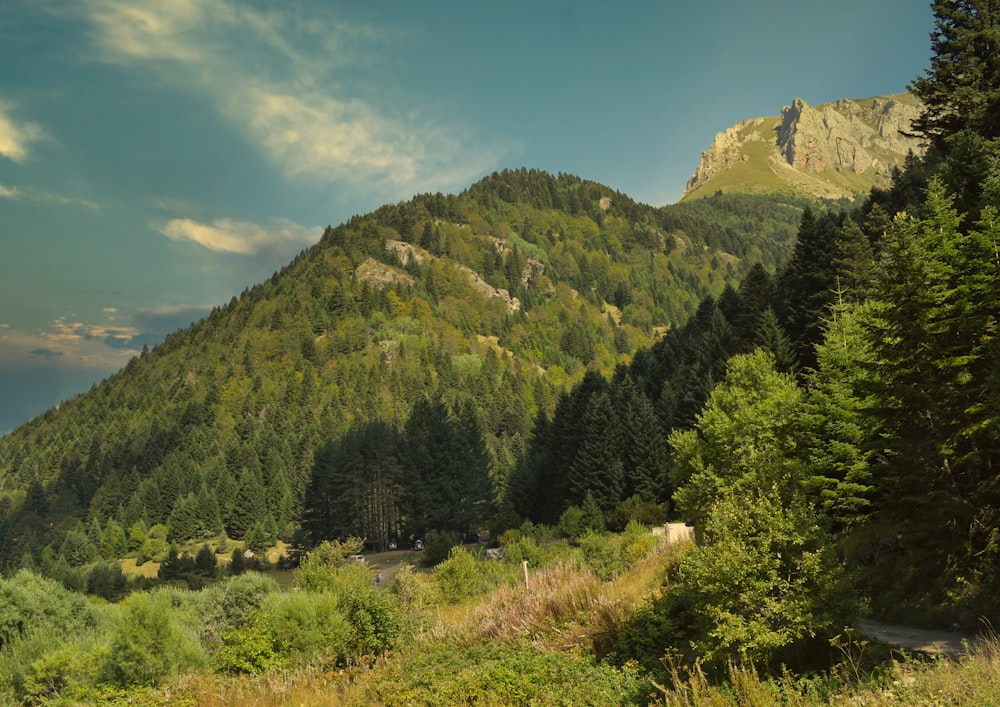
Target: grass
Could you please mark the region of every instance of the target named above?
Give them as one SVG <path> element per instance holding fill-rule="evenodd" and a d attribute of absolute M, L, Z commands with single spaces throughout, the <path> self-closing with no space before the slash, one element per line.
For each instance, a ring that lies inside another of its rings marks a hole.
<path fill-rule="evenodd" d="M 81 704 L 195 705 L 212 707 L 232 704 L 274 706 L 433 704 L 437 705 L 578 704 L 652 704 L 700 707 L 723 705 L 961 705 L 1000 704 L 1000 639 L 993 635 L 961 659 L 935 661 L 908 656 L 850 635 L 835 644 L 844 657 L 829 671 L 813 675 L 761 676 L 750 666 L 733 664 L 722 678 L 708 676 L 697 666 L 668 665 L 667 678 L 657 685 L 631 661 L 619 667 L 598 658 L 610 650 L 623 627 L 664 585 L 666 564 L 679 549 L 664 547 L 636 560 L 615 580 L 603 583 L 578 557 L 559 552 L 554 564 L 531 571 L 526 587 L 518 565 L 505 574 L 499 565 L 480 563 L 481 572 L 503 579 L 495 588 L 456 604 L 435 603 L 408 609 L 422 618 L 413 622 L 408 638 L 396 650 L 379 657 L 368 656 L 341 668 L 318 663 L 291 671 L 246 677 L 201 672 L 167 678 L 159 687 L 97 688 Z M 433 582 L 433 573 L 421 576 L 420 582 Z"/>

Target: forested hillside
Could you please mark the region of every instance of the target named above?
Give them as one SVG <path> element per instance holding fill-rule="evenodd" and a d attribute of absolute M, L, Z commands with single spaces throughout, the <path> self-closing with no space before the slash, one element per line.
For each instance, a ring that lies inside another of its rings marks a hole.
<path fill-rule="evenodd" d="M 579 178 L 524 170 L 493 174 L 459 195 L 422 195 L 332 228 L 284 270 L 143 355 L 101 385 L 0 439 L 0 689 L 13 699 L 168 703 L 182 693 L 199 703 L 226 695 L 308 704 L 572 702 L 714 704 L 984 704 L 996 702 L 1000 659 L 996 634 L 958 662 L 911 661 L 858 636 L 863 615 L 968 630 L 996 626 L 1000 613 L 1000 67 L 998 0 L 934 1 L 933 66 L 911 86 L 924 108 L 914 127 L 929 148 L 859 205 L 789 203 L 723 194 L 660 210 Z M 117 600 L 130 589 L 116 563 L 126 557 L 159 562 L 159 580 L 176 584 L 109 603 L 86 602 L 73 589 Z M 278 537 L 292 542 L 290 592 L 262 573 L 244 573 L 245 549 L 268 550 Z M 435 566 L 426 573 L 398 564 L 389 586 L 356 553 L 427 537 L 426 550 L 382 553 Z M 697 542 L 672 544 L 650 530 L 670 517 L 693 524 Z M 462 536 L 490 528 L 500 559 L 460 544 Z M 232 561 L 221 573 L 212 549 L 235 540 Z"/>
<path fill-rule="evenodd" d="M 939 2 L 933 69 L 912 86 L 926 107 L 915 126 L 930 148 L 924 159 L 910 158 L 890 189 L 874 191 L 858 209 L 804 212 L 792 256 L 772 275 L 754 267 L 737 288 L 704 299 L 693 318 L 620 368 L 612 379 L 587 378 L 559 403 L 554 419 L 538 426 L 527 455 L 513 476 L 525 487 L 516 510 L 538 521 L 549 521 L 592 491 L 607 513 L 650 468 L 677 511 L 702 531 L 706 542 L 688 588 L 693 605 L 716 607 L 717 616 L 700 624 L 673 604 L 660 618 L 681 630 L 671 645 L 701 640 L 703 658 L 723 646 L 768 654 L 778 645 L 794 644 L 818 630 L 828 597 L 806 610 L 819 612 L 803 621 L 801 600 L 841 581 L 883 616 L 943 624 L 994 622 L 1000 611 L 1000 476 L 1000 408 L 997 325 L 1000 320 L 1000 124 L 1000 85 L 995 44 L 1000 12 L 995 2 Z M 669 434 L 667 449 L 657 442 L 653 467 L 635 457 L 651 450 L 630 439 L 636 418 L 608 412 L 623 398 L 629 410 L 653 409 Z M 562 509 L 531 506 L 531 498 L 563 497 Z M 757 598 L 733 600 L 738 585 Z M 758 610 L 763 601 L 775 601 L 767 617 Z"/>
<path fill-rule="evenodd" d="M 733 195 L 656 210 L 596 183 L 521 169 L 493 174 L 459 195 L 422 195 L 326 230 L 319 243 L 272 277 L 131 361 L 121 373 L 0 439 L 0 567 L 8 570 L 45 559 L 46 571 L 58 576 L 99 556 L 160 558 L 169 543 L 225 535 L 263 546 L 279 537 L 291 540 L 303 525 L 315 541 L 347 532 L 367 537 L 373 547 L 434 529 L 465 534 L 509 514 L 508 477 L 527 445 L 535 418 L 553 413 L 559 394 L 589 371 L 605 375 L 687 318 L 701 300 L 740 280 L 753 263 L 778 264 L 789 252 L 803 204 Z"/>

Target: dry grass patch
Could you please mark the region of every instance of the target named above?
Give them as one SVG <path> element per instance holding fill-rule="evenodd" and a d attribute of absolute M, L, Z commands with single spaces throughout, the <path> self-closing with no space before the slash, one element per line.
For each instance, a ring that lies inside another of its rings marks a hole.
<path fill-rule="evenodd" d="M 605 585 L 590 572 L 579 568 L 571 563 L 562 563 L 530 575 L 527 588 L 523 583 L 501 587 L 476 609 L 474 619 L 478 632 L 485 637 L 499 639 L 512 644 L 528 638 L 553 649 L 565 650 L 591 646 L 595 634 L 619 625 L 627 605 L 623 601 L 607 598 Z"/>

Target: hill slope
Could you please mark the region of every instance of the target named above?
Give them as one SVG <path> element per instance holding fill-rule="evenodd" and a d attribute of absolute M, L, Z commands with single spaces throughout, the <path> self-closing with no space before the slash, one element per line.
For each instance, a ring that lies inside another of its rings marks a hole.
<path fill-rule="evenodd" d="M 376 421 L 409 436 L 386 463 L 393 479 L 379 527 L 401 533 L 423 533 L 422 521 L 399 511 L 444 474 L 431 451 L 419 459 L 413 449 L 448 444 L 413 419 L 414 404 L 426 399 L 445 406 L 420 409 L 484 445 L 465 450 L 490 480 L 479 484 L 479 514 L 496 511 L 509 473 L 539 413 L 551 414 L 558 394 L 590 368 L 606 373 L 694 311 L 701 298 L 739 280 L 756 260 L 773 265 L 788 253 L 802 205 L 767 197 L 725 196 L 659 209 L 642 205 L 606 187 L 569 176 L 522 170 L 491 175 L 459 195 L 422 195 L 326 230 L 320 242 L 272 277 L 141 356 L 100 385 L 0 439 L 0 567 L 9 568 L 48 545 L 57 551 L 86 524 L 94 547 L 110 526 L 138 534 L 128 547 L 133 552 L 155 525 L 170 539 L 263 533 L 288 537 L 301 520 L 318 450 L 350 435 L 391 434 L 371 427 Z M 354 510 L 368 513 L 359 497 Z"/>
<path fill-rule="evenodd" d="M 718 134 L 712 146 L 703 153 L 700 164 L 688 183 L 683 199 L 702 197 L 717 192 L 764 193 L 785 192 L 822 198 L 851 198 L 866 194 L 874 187 L 887 188 L 894 168 L 901 167 L 908 153 L 920 154 L 923 150 L 918 139 L 907 135 L 911 122 L 920 114 L 920 102 L 910 94 L 903 93 L 890 96 L 861 99 L 841 99 L 836 102 L 812 106 L 799 99 L 783 109 L 780 116 L 745 120 Z"/>

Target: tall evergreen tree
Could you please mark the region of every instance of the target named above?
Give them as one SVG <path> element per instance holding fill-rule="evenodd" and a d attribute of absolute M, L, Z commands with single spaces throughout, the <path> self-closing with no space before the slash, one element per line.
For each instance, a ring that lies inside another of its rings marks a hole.
<path fill-rule="evenodd" d="M 930 69 L 911 84 L 911 89 L 924 103 L 923 113 L 913 126 L 916 132 L 928 138 L 939 148 L 943 148 L 950 136 L 968 130 L 988 139 L 1000 137 L 1000 0 L 935 0 L 932 4 L 935 20 L 935 30 L 931 36 L 933 54 Z"/>

